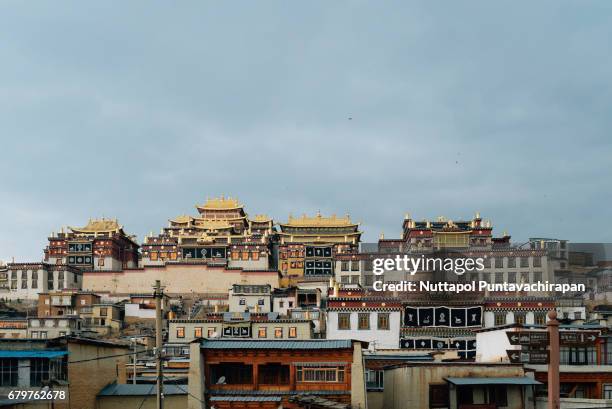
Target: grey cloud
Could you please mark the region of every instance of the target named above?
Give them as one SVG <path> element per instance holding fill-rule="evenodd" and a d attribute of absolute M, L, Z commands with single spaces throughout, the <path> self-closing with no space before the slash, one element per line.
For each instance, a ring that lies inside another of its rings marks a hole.
<path fill-rule="evenodd" d="M 90 216 L 118 217 L 128 230 L 141 236 L 164 225 L 170 216 L 194 212 L 193 205 L 209 195 L 230 194 L 238 196 L 251 213 L 267 213 L 283 221 L 290 212 L 349 213 L 362 222 L 366 240 L 374 240 L 382 230 L 389 237 L 399 234 L 405 211 L 420 219 L 442 214 L 454 218 L 469 217 L 477 210 L 520 241 L 532 236 L 557 236 L 576 241 L 611 241 L 609 230 L 612 170 L 609 108 L 612 102 L 611 59 L 607 44 L 612 32 L 611 4 L 600 2 L 465 2 L 455 3 L 358 1 L 293 3 L 279 2 L 236 3 L 188 2 L 165 4 L 110 2 L 86 5 L 6 2 L 0 6 L 0 107 L 0 200 L 1 204 L 0 258 L 39 259 L 46 235 L 64 224 L 84 224 Z"/>

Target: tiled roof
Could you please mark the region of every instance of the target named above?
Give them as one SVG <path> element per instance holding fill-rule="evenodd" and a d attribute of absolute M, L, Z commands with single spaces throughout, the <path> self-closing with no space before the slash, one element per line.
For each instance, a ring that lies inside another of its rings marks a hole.
<path fill-rule="evenodd" d="M 155 395 L 157 390 L 156 385 L 138 384 L 113 384 L 106 385 L 98 394 L 98 396 L 144 396 Z M 169 384 L 164 384 L 163 391 L 164 395 L 187 395 L 186 386 L 178 387 L 180 386 Z"/>
<path fill-rule="evenodd" d="M 352 347 L 352 340 L 203 340 L 201 346 L 204 349 L 314 349 L 344 349 Z"/>
<path fill-rule="evenodd" d="M 345 409 L 350 409 L 350 405 L 323 398 L 319 396 L 316 396 L 308 394 L 298 395 L 294 396 L 289 399 L 291 402 L 295 402 L 306 407 L 313 408 Z"/>
<path fill-rule="evenodd" d="M 236 402 L 279 402 L 282 400 L 280 396 L 214 396 L 210 398 L 210 401 L 215 401 Z"/>
<path fill-rule="evenodd" d="M 304 391 L 299 391 L 291 390 L 287 391 L 279 390 L 232 390 L 226 389 L 216 390 L 212 389 L 207 391 L 208 394 L 215 396 L 282 396 L 303 394 Z M 310 395 L 350 395 L 350 390 L 309 390 L 306 392 Z"/>

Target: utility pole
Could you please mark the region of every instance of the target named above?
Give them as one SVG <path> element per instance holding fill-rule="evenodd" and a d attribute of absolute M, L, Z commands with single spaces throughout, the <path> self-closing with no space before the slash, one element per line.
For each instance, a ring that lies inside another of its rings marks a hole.
<path fill-rule="evenodd" d="M 133 343 L 134 348 L 133 359 L 133 371 L 132 375 L 133 379 L 133 382 L 134 386 L 137 382 L 136 381 L 136 369 L 137 363 L 136 365 L 137 357 L 137 345 L 136 338 L 132 336 L 131 340 Z"/>
<path fill-rule="evenodd" d="M 548 409 L 560 409 L 560 373 L 559 375 L 560 355 L 559 324 L 557 318 L 557 314 L 555 310 L 551 310 L 548 314 L 549 321 L 547 323 L 547 329 L 549 334 L 550 350 L 550 356 L 548 372 Z"/>
<path fill-rule="evenodd" d="M 163 375 L 162 348 L 163 344 L 162 329 L 162 310 L 161 306 L 163 295 L 163 291 L 161 287 L 160 280 L 156 280 L 154 288 L 154 292 L 156 312 L 156 349 L 155 353 L 156 355 L 157 377 L 156 382 L 157 384 L 156 409 L 163 409 Z"/>

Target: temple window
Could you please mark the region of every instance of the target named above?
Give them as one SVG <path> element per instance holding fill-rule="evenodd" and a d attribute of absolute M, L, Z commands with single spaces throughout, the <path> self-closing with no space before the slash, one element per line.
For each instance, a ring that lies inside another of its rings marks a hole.
<path fill-rule="evenodd" d="M 266 327 L 262 327 L 258 329 L 258 337 L 261 338 L 267 338 L 267 329 Z"/>
<path fill-rule="evenodd" d="M 516 266 L 516 259 L 515 257 L 511 257 L 506 259 L 508 260 L 507 264 L 507 267 L 510 268 L 515 268 Z"/>
<path fill-rule="evenodd" d="M 338 316 L 338 329 L 341 330 L 350 330 L 350 313 L 339 313 Z"/>
<path fill-rule="evenodd" d="M 390 314 L 388 313 L 378 313 L 377 318 L 377 329 L 380 330 L 388 330 L 390 329 L 390 325 L 389 320 Z"/>
<path fill-rule="evenodd" d="M 369 330 L 370 328 L 370 313 L 358 313 L 358 329 L 361 330 Z"/>
<path fill-rule="evenodd" d="M 197 338 L 201 338 L 202 336 L 202 327 L 196 327 L 194 330 L 194 337 Z"/>
<path fill-rule="evenodd" d="M 522 312 L 515 312 L 514 315 L 514 320 L 516 324 L 525 325 L 526 321 L 526 313 Z"/>
<path fill-rule="evenodd" d="M 524 268 L 529 267 L 529 258 L 527 257 L 521 257 L 520 260 L 520 267 Z"/>
<path fill-rule="evenodd" d="M 291 338 L 296 338 L 297 336 L 297 327 L 290 327 L 289 329 L 289 333 L 288 337 Z"/>
<path fill-rule="evenodd" d="M 536 267 L 541 267 L 542 263 L 541 261 L 541 257 L 534 257 L 533 260 L 533 266 Z"/>
<path fill-rule="evenodd" d="M 359 271 L 359 261 L 357 260 L 355 260 L 351 262 L 351 270 L 354 271 Z"/>
<path fill-rule="evenodd" d="M 341 271 L 349 271 L 349 262 L 347 261 L 342 261 L 341 264 Z"/>
<path fill-rule="evenodd" d="M 503 283 L 503 272 L 498 272 L 496 273 L 495 274 L 495 283 Z"/>
<path fill-rule="evenodd" d="M 499 326 L 507 324 L 506 323 L 506 313 L 504 312 L 495 312 L 494 315 L 494 322 L 495 326 Z"/>
<path fill-rule="evenodd" d="M 281 327 L 276 327 L 274 330 L 274 337 L 277 338 L 283 338 L 283 328 Z"/>
<path fill-rule="evenodd" d="M 244 261 L 248 260 L 249 256 L 249 255 L 248 251 L 245 251 L 241 252 L 241 259 Z"/>
<path fill-rule="evenodd" d="M 251 255 L 252 260 L 258 260 L 259 258 L 259 252 L 255 251 L 256 252 L 252 252 Z"/>
<path fill-rule="evenodd" d="M 301 366 L 296 366 L 296 382 L 344 382 L 345 376 L 345 371 L 344 367 L 329 367 L 323 366 L 319 367 Z"/>

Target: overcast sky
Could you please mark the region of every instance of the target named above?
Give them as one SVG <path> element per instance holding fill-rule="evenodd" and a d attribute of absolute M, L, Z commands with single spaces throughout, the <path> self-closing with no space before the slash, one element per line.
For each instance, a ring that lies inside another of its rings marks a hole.
<path fill-rule="evenodd" d="M 398 236 L 405 211 L 418 220 L 444 215 L 453 219 L 471 218 L 476 210 L 493 221 L 497 234 L 506 230 L 519 242 L 533 236 L 551 236 L 579 242 L 612 241 L 612 52 L 612 2 L 528 1 L 459 1 L 455 2 L 273 1 L 233 2 L 114 2 L 82 3 L 2 1 L 0 7 L 0 260 L 40 261 L 47 236 L 64 225 L 83 226 L 90 217 L 117 217 L 127 231 L 141 237 L 166 225 L 169 217 L 195 213 L 194 205 L 219 194 L 238 196 L 249 214 L 266 213 L 280 221 L 303 213 L 346 214 L 361 222 L 365 240 Z"/>

